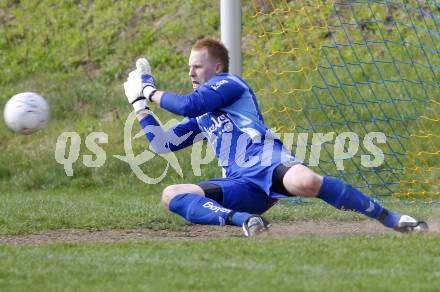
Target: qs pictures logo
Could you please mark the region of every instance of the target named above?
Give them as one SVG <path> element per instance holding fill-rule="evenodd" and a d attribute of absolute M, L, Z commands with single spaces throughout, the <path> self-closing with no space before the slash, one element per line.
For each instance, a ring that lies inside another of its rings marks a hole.
<path fill-rule="evenodd" d="M 138 125 L 135 112 L 131 112 L 128 116 L 124 126 L 124 145 L 125 155 L 113 155 L 113 157 L 127 163 L 135 175 L 143 182 L 149 184 L 155 184 L 160 182 L 166 175 L 170 166 L 183 178 L 182 169 L 177 158 L 173 152 L 157 154 L 150 150 L 146 149 L 140 154 L 133 153 L 132 141 L 141 137 L 146 137 L 143 128 L 132 138 L 133 124 Z M 65 172 L 67 176 L 74 176 L 73 164 L 78 160 L 82 142 L 80 135 L 76 132 L 63 132 L 57 139 L 55 151 L 55 160 L 64 167 Z M 98 145 L 108 143 L 108 135 L 103 132 L 91 132 L 85 139 L 85 145 L 87 149 L 91 151 L 94 155 L 87 154 L 82 157 L 83 164 L 88 167 L 92 167 L 96 168 L 104 165 L 107 159 L 107 155 L 103 148 Z M 166 167 L 158 177 L 149 177 L 140 167 L 157 155 L 158 155 L 167 161 Z M 176 120 L 170 120 L 163 126 L 166 128 L 176 123 Z M 187 135 L 178 139 L 186 139 Z M 70 140 L 70 146 L 67 150 L 67 148 Z M 154 129 L 151 129 L 154 135 Z M 156 130 L 161 128 L 158 126 Z"/>

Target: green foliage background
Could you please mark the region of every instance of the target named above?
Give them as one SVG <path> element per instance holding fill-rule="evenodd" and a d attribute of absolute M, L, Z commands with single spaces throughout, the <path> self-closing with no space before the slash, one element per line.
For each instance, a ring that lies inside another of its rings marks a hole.
<path fill-rule="evenodd" d="M 31 136 L 22 136 L 10 132 L 4 124 L 0 123 L 0 189 L 6 191 L 53 190 L 73 187 L 80 189 L 110 188 L 123 189 L 143 186 L 125 163 L 112 156 L 123 155 L 123 126 L 130 109 L 123 94 L 122 84 L 137 57 L 146 56 L 150 61 L 159 88 L 181 93 L 191 90 L 187 75 L 187 56 L 194 41 L 206 36 L 219 37 L 219 1 L 102 1 L 1 1 L 0 6 L 0 104 L 4 104 L 10 96 L 23 91 L 36 91 L 48 99 L 51 109 L 51 120 L 47 128 Z M 351 51 L 321 50 L 323 46 L 332 45 L 332 37 L 343 39 L 343 30 L 329 29 L 327 25 L 340 26 L 342 21 L 354 21 L 356 17 L 365 22 L 361 30 L 347 29 L 354 39 L 397 39 L 401 37 L 415 42 L 414 30 L 404 26 L 398 35 L 389 23 L 382 26 L 369 23 L 372 17 L 401 21 L 406 18 L 430 29 L 435 29 L 412 10 L 398 9 L 406 6 L 390 4 L 388 11 L 373 3 L 355 12 L 344 6 L 335 11 L 330 1 L 243 1 L 243 20 L 244 75 L 257 93 L 267 124 L 282 132 L 333 132 L 356 131 L 362 135 L 371 130 L 383 130 L 390 139 L 385 151 L 388 164 L 368 170 L 359 169 L 359 157 L 366 151 L 362 148 L 354 159 L 346 162 L 346 171 L 337 171 L 332 160 L 333 144 L 325 144 L 318 172 L 342 177 L 349 182 L 362 187 L 369 195 L 388 194 L 393 190 L 408 195 L 396 196 L 431 200 L 438 198 L 438 134 L 435 93 L 438 88 L 438 76 L 424 71 L 422 77 L 436 86 L 428 87 L 429 95 L 422 100 L 417 98 L 420 88 L 411 89 L 414 99 L 397 103 L 393 98 L 405 98 L 401 87 L 395 87 L 388 101 L 385 87 L 358 87 L 359 92 L 370 98 L 362 105 L 343 106 L 346 95 L 356 102 L 356 92 L 349 87 L 329 89 L 328 84 L 365 81 L 366 77 L 356 70 L 351 77 L 344 70 L 327 69 L 341 62 L 356 62 Z M 178 155 L 183 171 L 183 178 L 172 169 L 161 184 L 145 186 L 151 193 L 158 194 L 166 184 L 197 181 L 222 175 L 215 161 L 202 167 L 202 176 L 193 175 L 189 148 Z M 54 160 L 56 139 L 64 131 L 77 131 L 82 139 L 81 153 L 73 168 L 74 177 L 67 177 L 62 166 Z M 106 132 L 109 138 L 108 144 L 101 144 L 107 155 L 106 165 L 96 169 L 84 167 L 81 155 L 93 154 L 84 146 L 85 137 L 93 131 Z M 391 53 L 386 53 L 384 46 L 366 47 L 356 49 L 359 56 L 366 56 L 366 48 L 373 50 L 372 58 L 395 61 L 408 56 L 400 46 L 391 46 Z M 377 75 L 370 66 L 364 65 L 374 82 L 381 75 L 399 78 L 417 78 L 411 70 L 402 65 L 405 74 L 396 75 L 396 68 L 381 66 Z M 157 157 L 141 167 L 151 177 L 159 175 L 166 165 L 162 158 Z M 399 109 L 402 117 L 417 118 L 424 115 L 433 120 L 391 119 L 391 123 L 375 123 L 375 119 L 396 117 L 394 110 Z M 416 40 L 434 48 L 433 36 L 425 33 Z M 156 113 L 163 122 L 179 118 L 156 108 Z M 133 142 L 135 152 L 140 153 L 147 145 L 142 138 Z M 410 54 L 416 60 L 423 60 L 422 52 L 413 49 Z M 438 64 L 438 53 L 430 56 L 433 70 Z M 391 182 L 385 187 L 375 187 L 384 181 Z M 384 99 L 383 105 L 377 105 L 377 96 Z M 417 7 L 416 2 L 408 1 L 410 7 Z M 395 186 L 400 180 L 406 183 Z M 333 76 L 336 70 L 339 80 Z"/>

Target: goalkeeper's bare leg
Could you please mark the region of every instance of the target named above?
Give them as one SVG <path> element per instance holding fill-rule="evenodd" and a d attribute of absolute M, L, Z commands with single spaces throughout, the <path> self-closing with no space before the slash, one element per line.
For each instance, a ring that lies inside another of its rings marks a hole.
<path fill-rule="evenodd" d="M 427 230 L 428 226 L 426 222 L 418 220 L 408 215 L 401 215 L 395 212 L 387 210 L 374 200 L 367 196 L 357 189 L 339 179 L 330 177 L 323 177 L 317 174 L 307 167 L 300 164 L 293 166 L 287 171 L 282 179 L 282 182 L 286 190 L 292 195 L 299 195 L 319 198 L 338 209 L 355 211 L 378 220 L 386 226 L 400 232 L 423 232 Z"/>

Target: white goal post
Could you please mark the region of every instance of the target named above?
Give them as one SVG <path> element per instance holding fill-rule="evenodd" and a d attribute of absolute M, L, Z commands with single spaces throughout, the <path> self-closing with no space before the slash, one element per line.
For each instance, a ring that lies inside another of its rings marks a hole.
<path fill-rule="evenodd" d="M 221 39 L 223 43 L 229 51 L 230 59 L 229 72 L 237 75 L 241 76 L 242 72 L 242 60 L 241 39 L 242 25 L 241 0 L 220 0 L 221 28 Z"/>

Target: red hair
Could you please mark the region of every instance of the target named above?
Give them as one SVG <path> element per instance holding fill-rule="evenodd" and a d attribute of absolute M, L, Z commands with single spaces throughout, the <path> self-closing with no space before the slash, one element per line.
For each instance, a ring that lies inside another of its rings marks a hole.
<path fill-rule="evenodd" d="M 205 39 L 198 40 L 194 45 L 192 49 L 194 50 L 198 50 L 206 48 L 210 57 L 214 59 L 215 61 L 220 62 L 223 66 L 223 72 L 229 72 L 229 57 L 227 48 L 219 41 L 211 38 L 203 38 Z"/>

